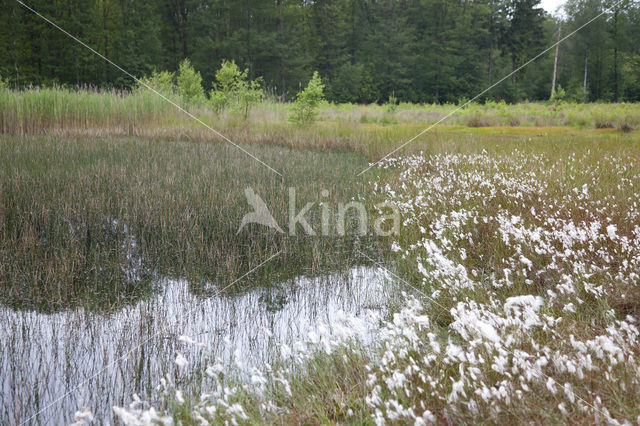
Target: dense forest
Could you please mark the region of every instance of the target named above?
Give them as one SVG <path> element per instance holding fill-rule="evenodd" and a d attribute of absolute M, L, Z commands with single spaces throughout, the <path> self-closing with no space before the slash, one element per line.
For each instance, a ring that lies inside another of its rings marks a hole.
<path fill-rule="evenodd" d="M 640 4 L 631 0 L 567 0 L 561 19 L 543 12 L 538 0 L 141 0 L 30 0 L 27 4 L 135 75 L 148 75 L 155 70 L 176 70 L 181 60 L 187 57 L 201 74 L 208 90 L 223 59 L 235 60 L 252 78 L 263 77 L 268 94 L 289 100 L 317 69 L 325 82 L 327 99 L 338 102 L 385 102 L 391 95 L 402 101 L 437 103 L 466 100 L 523 64 L 551 44 L 603 12 L 602 16 L 559 46 L 556 79 L 563 97 L 580 101 L 639 101 L 640 93 Z M 0 74 L 14 87 L 33 85 L 92 86 L 126 88 L 134 84 L 132 80 L 13 0 L 0 0 Z M 549 99 L 556 50 L 552 50 L 486 94 L 486 98 L 512 101 Z"/>

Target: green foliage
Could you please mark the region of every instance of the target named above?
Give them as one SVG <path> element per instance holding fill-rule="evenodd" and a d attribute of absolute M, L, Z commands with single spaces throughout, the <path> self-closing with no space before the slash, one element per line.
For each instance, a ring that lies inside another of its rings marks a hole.
<path fill-rule="evenodd" d="M 8 88 L 8 81 L 7 81 L 3 79 L 1 73 L 0 75 L 0 89 L 3 89 Z"/>
<path fill-rule="evenodd" d="M 385 102 L 393 92 L 400 102 L 451 104 L 461 97 L 471 98 L 532 58 L 558 38 L 559 20 L 541 10 L 539 0 L 502 0 L 482 2 L 460 2 L 436 0 L 374 1 L 271 2 L 250 0 L 240 2 L 144 0 L 133 2 L 109 0 L 84 2 L 61 0 L 54 3 L 35 0 L 34 7 L 136 76 L 150 75 L 154 69 L 176 70 L 182 58 L 189 57 L 194 68 L 201 71 L 202 85 L 208 89 L 217 81 L 216 70 L 222 58 L 235 59 L 240 71 L 248 68 L 247 81 L 263 76 L 265 86 L 282 100 L 297 92 L 311 70 L 318 70 L 326 84 L 325 97 L 332 102 L 373 103 Z M 571 37 L 571 49 L 560 49 L 560 68 L 556 79 L 567 91 L 567 101 L 640 101 L 640 54 L 633 41 L 640 39 L 640 3 L 626 0 L 617 6 L 602 0 L 567 0 L 563 7 L 562 36 L 576 30 L 603 11 L 605 15 Z M 96 59 L 94 54 L 54 28 L 37 19 L 27 10 L 17 3 L 0 11 L 0 52 L 0 69 L 16 86 L 87 85 L 103 88 L 135 88 L 132 78 Z M 553 55 L 544 55 L 487 93 L 479 101 L 503 99 L 511 103 L 527 99 L 548 100 Z M 215 109 L 246 108 L 216 92 L 211 97 Z M 204 101 L 195 83 L 183 103 L 196 103 Z"/>
<path fill-rule="evenodd" d="M 568 98 L 567 92 L 566 92 L 559 84 L 556 89 L 552 95 L 550 100 L 554 102 L 562 102 L 567 100 Z"/>
<path fill-rule="evenodd" d="M 154 71 L 151 76 L 141 79 L 144 84 L 141 84 L 142 87 L 146 88 L 146 85 L 152 88 L 160 93 L 165 96 L 169 96 L 175 94 L 176 90 L 174 81 L 175 77 L 175 73 L 170 72 L 166 71 L 158 72 Z"/>
<path fill-rule="evenodd" d="M 226 109 L 229 104 L 230 99 L 224 92 L 216 90 L 211 90 L 209 98 L 209 102 L 212 108 L 216 113 L 220 113 L 222 110 Z"/>
<path fill-rule="evenodd" d="M 236 87 L 237 81 L 241 78 L 242 74 L 234 61 L 223 60 L 220 68 L 216 72 L 215 74 L 217 82 L 210 94 L 210 102 L 216 112 L 220 112 L 230 106 L 234 99 L 234 92 Z"/>
<path fill-rule="evenodd" d="M 263 98 L 262 83 L 262 78 L 250 81 L 248 79 L 248 70 L 241 71 L 234 61 L 223 60 L 220 68 L 216 73 L 216 77 L 217 83 L 214 88 L 210 93 L 210 102 L 216 112 L 219 112 L 229 107 L 235 107 L 242 111 L 244 118 L 247 119 L 251 106 L 259 102 Z"/>
<path fill-rule="evenodd" d="M 205 99 L 204 90 L 202 86 L 202 78 L 199 72 L 194 70 L 189 59 L 185 59 L 180 63 L 177 79 L 177 90 L 182 102 L 186 105 L 200 105 L 204 103 Z"/>
<path fill-rule="evenodd" d="M 396 111 L 398 104 L 398 99 L 395 95 L 395 92 L 392 92 L 389 96 L 389 97 L 388 101 L 386 105 L 386 109 L 388 113 L 393 113 Z"/>
<path fill-rule="evenodd" d="M 243 74 L 237 65 L 234 61 L 223 60 L 220 68 L 216 71 L 217 89 L 225 93 L 229 93 L 233 92 L 237 84 L 237 81 L 243 78 L 246 78 L 246 70 Z"/>
<path fill-rule="evenodd" d="M 290 117 L 291 120 L 299 124 L 309 123 L 314 120 L 317 106 L 324 98 L 324 86 L 321 80 L 319 73 L 315 71 L 312 78 L 305 89 L 297 94 Z"/>
<path fill-rule="evenodd" d="M 260 78 L 249 82 L 245 79 L 240 80 L 238 83 L 237 90 L 238 102 L 244 113 L 244 119 L 247 119 L 250 107 L 263 99 L 263 92 L 261 87 L 262 79 Z"/>

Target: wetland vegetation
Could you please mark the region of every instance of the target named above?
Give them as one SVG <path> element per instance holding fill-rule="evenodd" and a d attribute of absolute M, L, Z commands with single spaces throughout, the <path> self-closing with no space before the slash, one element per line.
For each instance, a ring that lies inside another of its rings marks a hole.
<path fill-rule="evenodd" d="M 634 2 L 567 1 L 562 18 L 543 13 L 535 1 L 461 2 L 224 2 L 218 1 L 62 2 L 64 8 L 33 0 L 33 6 L 58 21 L 57 25 L 21 1 L 0 10 L 0 159 L 0 424 L 297 424 L 566 423 L 629 424 L 640 421 L 640 120 L 637 36 L 639 10 Z M 567 31 L 577 30 L 586 22 L 594 23 L 551 55 L 543 55 L 521 72 L 509 74 Z M 84 39 L 98 50 L 84 50 L 58 24 Z"/>
<path fill-rule="evenodd" d="M 605 340 L 615 345 L 614 364 L 594 367 L 588 382 L 559 369 L 523 370 L 522 389 L 543 385 L 551 407 L 545 419 L 556 422 L 570 410 L 584 419 L 635 419 L 637 383 L 633 371 L 638 346 L 632 341 L 637 304 L 636 246 L 638 138 L 635 123 L 639 116 L 635 104 L 577 106 L 572 104 L 473 105 L 423 136 L 394 159 L 388 159 L 360 177 L 356 175 L 404 140 L 456 107 L 401 104 L 395 107 L 321 104 L 314 124 L 299 125 L 288 120 L 288 106 L 266 102 L 254 105 L 246 121 L 233 111 L 215 113 L 206 106 L 190 107 L 192 113 L 234 138 L 243 148 L 283 174 L 278 175 L 145 92 L 77 91 L 62 89 L 32 89 L 24 92 L 2 91 L 0 151 L 0 268 L 3 338 L 2 421 L 65 422 L 89 413 L 99 421 L 116 418 L 128 424 L 154 418 L 158 421 L 269 421 L 286 423 L 420 419 L 464 421 L 475 409 L 496 421 L 529 419 L 534 402 L 524 393 L 516 402 L 499 399 L 503 392 L 517 390 L 508 373 L 469 361 L 475 357 L 507 356 L 503 362 L 518 364 L 507 330 L 527 331 L 563 315 L 564 326 L 537 337 L 536 345 L 547 345 L 546 359 L 572 359 L 578 355 L 552 337 L 574 334 L 597 359 Z M 237 231 L 248 206 L 244 190 L 249 187 L 261 196 L 279 223 L 287 224 L 289 187 L 296 187 L 296 210 L 313 201 L 308 222 L 319 229 L 323 202 L 335 210 L 338 204 L 361 199 L 372 214 L 378 200 L 393 200 L 402 208 L 401 234 L 383 237 L 357 235 L 355 223 L 345 237 L 282 233 L 253 223 Z M 523 325 L 494 311 L 497 299 L 511 307 L 524 294 L 536 303 L 522 307 L 534 323 Z M 580 292 L 550 298 L 577 267 Z M 542 249 L 528 246 L 528 236 L 513 247 L 512 237 L 536 231 L 549 240 Z M 456 347 L 483 347 L 452 359 Z M 628 398 L 615 400 L 615 388 L 625 383 Z M 532 320 L 540 313 L 536 297 L 544 298 L 545 319 Z M 608 113 L 613 126 L 599 126 L 596 117 Z M 406 368 L 430 373 L 432 379 L 407 373 Z M 473 370 L 473 376 L 459 376 L 452 367 Z M 424 386 L 432 386 L 432 397 L 419 397 Z M 553 252 L 562 247 L 579 250 L 572 255 Z M 562 395 L 548 381 L 562 379 Z M 604 380 L 611 386 L 605 393 L 594 383 Z M 591 246 L 579 235 L 593 231 Z M 447 355 L 441 360 L 436 349 L 445 346 Z M 406 354 L 389 365 L 390 355 Z M 491 330 L 508 340 L 500 344 Z M 471 314 L 484 320 L 465 322 Z"/>

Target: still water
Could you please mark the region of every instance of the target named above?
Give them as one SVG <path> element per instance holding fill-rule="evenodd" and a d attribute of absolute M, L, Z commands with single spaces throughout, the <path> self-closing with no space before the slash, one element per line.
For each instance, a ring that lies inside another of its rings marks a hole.
<path fill-rule="evenodd" d="M 162 278 L 156 280 L 157 293 L 111 314 L 101 314 L 80 308 L 54 313 L 15 310 L 0 304 L 0 424 L 14 424 L 26 421 L 30 424 L 57 424 L 72 421 L 74 412 L 84 407 L 89 408 L 100 423 L 113 420 L 112 405 L 128 405 L 134 392 L 153 402 L 159 380 L 167 374 L 177 375 L 174 361 L 178 352 L 187 358 L 192 369 L 201 371 L 216 359 L 224 365 L 234 365 L 238 373 L 274 359 L 282 344 L 290 345 L 309 336 L 322 323 L 327 330 L 347 326 L 365 344 L 373 339 L 394 293 L 394 283 L 378 268 L 359 266 L 344 272 L 336 272 L 314 277 L 299 276 L 287 281 L 256 287 L 239 295 L 194 295 L 187 281 Z M 180 336 L 187 336 L 201 345 L 187 344 L 180 341 Z"/>

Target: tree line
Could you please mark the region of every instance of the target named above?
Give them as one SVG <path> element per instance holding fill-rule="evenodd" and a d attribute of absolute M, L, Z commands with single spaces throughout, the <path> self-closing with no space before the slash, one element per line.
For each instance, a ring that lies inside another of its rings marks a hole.
<path fill-rule="evenodd" d="M 30 0 L 27 4 L 134 75 L 142 77 L 161 70 L 175 71 L 186 57 L 201 74 L 205 88 L 210 88 L 223 61 L 233 61 L 248 72 L 249 81 L 261 77 L 268 94 L 288 101 L 304 87 L 316 70 L 323 78 L 327 100 L 338 102 L 385 102 L 391 97 L 400 101 L 433 103 L 458 102 L 472 97 L 526 63 L 532 57 L 601 13 L 601 17 L 560 45 L 556 61 L 553 49 L 482 96 L 481 99 L 514 101 L 549 99 L 556 62 L 556 97 L 580 101 L 639 101 L 640 93 L 640 4 L 634 0 L 567 0 L 561 19 L 543 12 L 538 0 L 125 0 Z M 13 0 L 0 0 L 0 73 L 14 88 L 35 85 L 58 85 L 127 88 L 135 84 L 130 78 Z"/>

